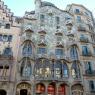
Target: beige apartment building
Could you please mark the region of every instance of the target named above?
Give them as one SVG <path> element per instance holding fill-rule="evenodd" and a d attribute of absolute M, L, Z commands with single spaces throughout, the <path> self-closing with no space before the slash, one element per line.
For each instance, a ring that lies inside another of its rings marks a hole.
<path fill-rule="evenodd" d="M 19 17 L 15 16 L 14 15 L 4 2 L 0 0 L 0 95 L 95 95 L 95 28 L 94 19 L 91 11 L 90 11 L 82 5 L 77 4 L 73 4 L 67 5 L 66 9 L 62 10 L 58 8 L 53 4 L 52 3 L 40 0 L 34 0 L 35 4 L 35 10 L 30 12 L 25 12 L 25 14 L 23 17 Z"/>

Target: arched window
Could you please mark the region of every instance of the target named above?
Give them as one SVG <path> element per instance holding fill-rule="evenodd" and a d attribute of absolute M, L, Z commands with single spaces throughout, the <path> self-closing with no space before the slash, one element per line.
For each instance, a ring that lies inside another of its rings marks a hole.
<path fill-rule="evenodd" d="M 3 51 L 4 56 L 12 56 L 12 49 L 10 47 L 6 47 L 8 48 L 5 48 L 4 53 Z"/>
<path fill-rule="evenodd" d="M 25 61 L 24 59 L 21 65 L 21 72 L 20 72 L 22 77 L 30 77 L 31 73 L 32 73 L 32 69 L 31 65 L 30 60 L 26 58 Z"/>
<path fill-rule="evenodd" d="M 22 54 L 25 56 L 31 56 L 32 52 L 32 47 L 30 43 L 26 43 L 23 48 Z"/>
<path fill-rule="evenodd" d="M 80 78 L 80 70 L 79 66 L 77 62 L 73 62 L 71 70 L 72 76 L 74 79 L 79 78 Z"/>
<path fill-rule="evenodd" d="M 51 71 L 52 73 L 51 69 L 52 71 L 52 67 L 49 61 L 45 59 L 40 59 L 38 60 L 37 61 L 34 67 L 34 73 L 36 78 L 43 78 L 41 77 L 46 78 L 48 77 L 49 79 L 52 75 Z"/>
<path fill-rule="evenodd" d="M 68 77 L 68 68 L 67 64 L 63 63 L 62 65 L 62 69 L 63 77 Z"/>
<path fill-rule="evenodd" d="M 62 63 L 60 61 L 56 61 L 56 63 L 54 65 L 54 71 L 55 73 L 54 74 L 56 78 L 61 78 L 62 76 Z"/>
<path fill-rule="evenodd" d="M 70 55 L 72 59 L 78 59 L 78 54 L 76 46 L 72 46 L 74 47 L 71 47 L 70 51 Z"/>

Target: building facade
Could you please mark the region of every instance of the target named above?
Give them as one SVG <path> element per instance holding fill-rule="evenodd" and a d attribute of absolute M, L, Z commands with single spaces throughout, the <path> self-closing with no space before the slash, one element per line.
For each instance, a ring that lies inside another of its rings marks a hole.
<path fill-rule="evenodd" d="M 13 14 L 4 3 L 4 2 L 0 0 L 0 95 L 95 95 L 95 28 L 94 19 L 92 13 L 86 8 L 82 5 L 76 4 L 67 5 L 66 9 L 62 10 L 58 8 L 53 4 L 49 2 L 39 0 L 35 0 L 35 11 L 27 12 L 24 13 L 26 14 L 22 17 L 17 17 L 13 15 Z"/>

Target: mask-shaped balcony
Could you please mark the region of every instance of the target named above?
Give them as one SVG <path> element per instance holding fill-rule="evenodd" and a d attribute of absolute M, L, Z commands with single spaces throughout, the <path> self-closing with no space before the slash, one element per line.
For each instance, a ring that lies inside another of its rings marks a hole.
<path fill-rule="evenodd" d="M 44 39 L 39 39 L 38 41 L 38 45 L 42 46 L 46 46 L 47 45 L 47 41 Z"/>
<path fill-rule="evenodd" d="M 70 19 L 66 21 L 66 26 L 71 26 L 72 27 L 73 26 L 73 22 L 72 19 Z"/>

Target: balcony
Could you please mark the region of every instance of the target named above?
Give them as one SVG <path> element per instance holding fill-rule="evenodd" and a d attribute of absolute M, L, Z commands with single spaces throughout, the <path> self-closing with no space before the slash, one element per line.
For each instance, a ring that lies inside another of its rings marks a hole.
<path fill-rule="evenodd" d="M 27 57 L 35 59 L 34 58 L 34 54 L 24 54 L 20 57 L 22 58 Z"/>
<path fill-rule="evenodd" d="M 67 57 L 64 55 L 56 55 L 56 59 L 63 59 L 67 60 Z"/>
<path fill-rule="evenodd" d="M 43 46 L 47 45 L 47 41 L 44 39 L 39 39 L 38 44 L 39 45 L 45 45 Z"/>
<path fill-rule="evenodd" d="M 69 79 L 68 77 L 56 78 L 58 77 L 42 77 L 38 76 L 36 77 L 35 78 L 35 79 L 41 81 L 41 80 L 44 81 L 42 80 L 49 81 L 49 80 L 52 81 L 63 81 L 61 82 L 66 81 L 70 80 Z"/>
<path fill-rule="evenodd" d="M 66 42 L 67 46 L 77 45 L 78 43 L 78 41 L 77 41 L 74 39 L 70 41 L 69 40 Z"/>
<path fill-rule="evenodd" d="M 73 26 L 73 22 L 72 19 L 70 19 L 66 21 L 66 26 L 71 26 L 72 27 Z"/>
<path fill-rule="evenodd" d="M 80 37 L 80 42 L 83 42 L 88 43 L 89 41 L 89 39 L 85 37 Z"/>
<path fill-rule="evenodd" d="M 24 76 L 26 77 L 22 76 L 20 79 L 23 81 L 30 81 L 30 76 Z"/>
<path fill-rule="evenodd" d="M 62 41 L 57 41 L 56 43 L 56 47 L 62 47 L 63 49 L 64 45 Z"/>
<path fill-rule="evenodd" d="M 81 26 L 78 26 L 78 31 L 81 31 L 86 32 L 86 28 Z"/>
<path fill-rule="evenodd" d="M 93 55 L 92 54 L 90 50 L 88 53 L 82 53 L 82 56 L 88 57 Z"/>
<path fill-rule="evenodd" d="M 10 81 L 10 77 L 8 76 L 0 76 L 0 81 Z"/>
<path fill-rule="evenodd" d="M 85 73 L 86 76 L 95 76 L 95 70 L 86 70 Z"/>
<path fill-rule="evenodd" d="M 79 11 L 80 12 L 75 11 L 74 13 L 78 15 L 83 15 L 83 12 Z"/>
<path fill-rule="evenodd" d="M 46 54 L 38 54 L 37 53 L 36 58 L 47 58 L 49 56 Z"/>
<path fill-rule="evenodd" d="M 14 60 L 13 55 L 6 55 L 0 54 L 0 60 L 13 60 L 13 58 Z"/>
<path fill-rule="evenodd" d="M 74 56 L 70 57 L 71 61 L 79 61 L 79 60 L 78 56 Z"/>

